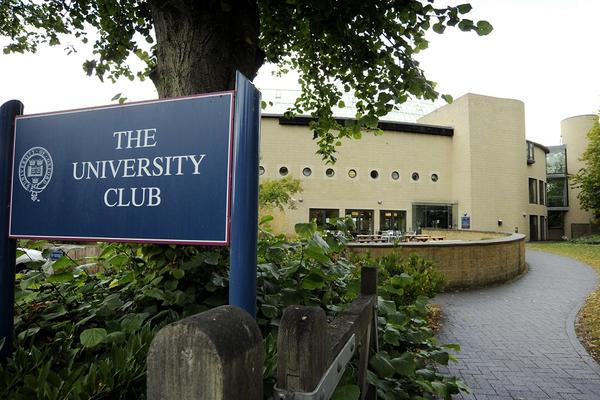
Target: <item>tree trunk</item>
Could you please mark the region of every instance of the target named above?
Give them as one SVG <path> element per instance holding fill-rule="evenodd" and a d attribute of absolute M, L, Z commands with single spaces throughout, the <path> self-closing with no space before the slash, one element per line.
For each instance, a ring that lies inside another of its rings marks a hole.
<path fill-rule="evenodd" d="M 259 27 L 259 13 L 256 1 L 244 0 L 154 0 L 151 5 L 156 37 L 156 68 L 149 74 L 156 87 L 160 98 L 189 95 L 233 89 L 235 84 L 235 71 L 238 70 L 250 79 L 254 78 L 258 70 L 264 61 L 264 54 L 258 45 Z"/>

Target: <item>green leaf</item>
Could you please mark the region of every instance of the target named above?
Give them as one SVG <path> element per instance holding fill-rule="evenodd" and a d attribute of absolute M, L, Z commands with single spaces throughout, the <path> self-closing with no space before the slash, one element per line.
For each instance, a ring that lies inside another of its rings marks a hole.
<path fill-rule="evenodd" d="M 107 331 L 102 328 L 90 328 L 92 329 L 87 329 L 83 331 L 80 335 L 80 341 L 83 346 L 88 348 L 92 348 L 103 342 L 107 335 Z"/>
<path fill-rule="evenodd" d="M 429 359 L 430 359 L 438 363 L 443 365 L 447 365 L 449 360 L 449 353 L 448 353 L 444 351 L 434 351 L 429 354 Z"/>
<path fill-rule="evenodd" d="M 127 340 L 127 336 L 125 332 L 121 331 L 115 331 L 107 335 L 106 340 L 107 342 L 114 343 L 123 343 Z"/>
<path fill-rule="evenodd" d="M 379 377 L 384 378 L 388 378 L 393 375 L 395 370 L 393 365 L 392 365 L 388 355 L 384 352 L 380 352 L 371 357 L 370 364 L 377 373 Z"/>
<path fill-rule="evenodd" d="M 396 304 L 394 301 L 384 300 L 380 297 L 379 296 L 378 302 L 378 306 L 380 311 L 384 314 L 391 314 L 395 312 L 396 312 Z"/>
<path fill-rule="evenodd" d="M 311 235 L 315 230 L 316 228 L 314 224 L 312 223 L 299 223 L 295 225 L 295 231 L 299 236 L 303 237 L 307 237 Z"/>
<path fill-rule="evenodd" d="M 395 371 L 401 375 L 407 376 L 411 376 L 415 373 L 416 365 L 413 354 L 408 352 L 404 352 L 400 357 L 392 359 L 391 363 L 394 367 Z"/>
<path fill-rule="evenodd" d="M 462 349 L 461 348 L 460 344 L 456 343 L 449 343 L 451 344 L 446 344 L 442 345 L 442 347 L 453 350 L 457 352 L 458 352 Z"/>
<path fill-rule="evenodd" d="M 474 28 L 473 21 L 468 19 L 462 19 L 458 24 L 459 29 L 462 31 L 468 31 Z"/>
<path fill-rule="evenodd" d="M 308 290 L 311 290 L 323 288 L 325 286 L 326 282 L 324 278 L 318 275 L 312 274 L 311 274 L 304 278 L 301 282 L 301 287 Z"/>
<path fill-rule="evenodd" d="M 172 272 L 171 273 L 174 278 L 178 280 L 184 277 L 185 273 L 184 270 L 180 269 L 174 269 L 170 271 Z"/>
<path fill-rule="evenodd" d="M 456 7 L 459 13 L 461 14 L 465 14 L 471 11 L 472 9 L 472 8 L 471 4 L 470 4 L 466 3 L 468 4 L 463 4 L 459 5 Z"/>
<path fill-rule="evenodd" d="M 151 288 L 144 291 L 144 295 L 158 300 L 164 300 L 164 292 L 161 290 L 157 288 Z"/>
<path fill-rule="evenodd" d="M 432 26 L 433 31 L 439 34 L 443 34 L 446 28 L 446 26 L 442 23 L 437 23 Z"/>
<path fill-rule="evenodd" d="M 262 312 L 267 318 L 272 319 L 276 318 L 278 315 L 278 308 L 275 306 L 266 304 L 262 304 L 261 306 L 261 310 Z"/>
<path fill-rule="evenodd" d="M 430 383 L 435 393 L 439 396 L 443 398 L 447 398 L 445 397 L 448 396 L 448 392 L 447 387 L 445 384 L 441 382 L 434 381 Z"/>
<path fill-rule="evenodd" d="M 56 260 L 52 265 L 53 271 L 56 273 L 60 273 L 64 272 L 77 265 L 72 259 L 67 256 L 62 256 Z"/>
<path fill-rule="evenodd" d="M 73 274 L 69 272 L 63 272 L 65 273 L 53 274 L 49 276 L 48 275 L 47 281 L 51 283 L 62 283 L 70 281 L 72 281 L 74 278 Z"/>
<path fill-rule="evenodd" d="M 392 326 L 388 325 L 385 329 L 383 337 L 385 342 L 393 345 L 396 346 L 400 345 L 400 342 L 401 336 L 398 330 Z"/>
<path fill-rule="evenodd" d="M 260 220 L 258 225 L 262 225 L 271 221 L 275 219 L 274 218 L 272 215 L 264 215 L 266 216 L 262 216 Z"/>
<path fill-rule="evenodd" d="M 351 385 L 338 386 L 335 391 L 331 399 L 334 400 L 358 400 L 360 397 L 360 389 L 357 385 L 349 384 Z"/>
<path fill-rule="evenodd" d="M 477 22 L 476 30 L 478 34 L 478 35 L 482 36 L 487 35 L 493 31 L 493 26 L 488 22 L 483 20 Z"/>
<path fill-rule="evenodd" d="M 453 101 L 453 97 L 451 95 L 447 94 L 440 95 L 445 102 L 446 100 L 446 103 L 451 104 Z"/>
<path fill-rule="evenodd" d="M 142 325 L 149 315 L 148 313 L 138 313 L 136 314 L 127 314 L 121 321 L 121 326 L 124 331 L 128 333 L 132 333 L 138 330 Z"/>

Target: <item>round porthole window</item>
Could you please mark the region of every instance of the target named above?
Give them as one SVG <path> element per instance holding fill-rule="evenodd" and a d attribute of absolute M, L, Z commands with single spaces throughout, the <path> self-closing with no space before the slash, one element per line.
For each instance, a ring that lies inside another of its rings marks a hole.
<path fill-rule="evenodd" d="M 357 176 L 357 173 L 355 169 L 350 169 L 348 172 L 348 176 L 353 179 L 354 178 Z"/>
<path fill-rule="evenodd" d="M 326 176 L 331 178 L 332 177 L 335 175 L 335 171 L 331 168 L 328 168 L 325 173 L 326 173 Z"/>
<path fill-rule="evenodd" d="M 265 172 L 265 168 L 263 166 L 259 166 L 259 175 L 263 175 Z"/>
<path fill-rule="evenodd" d="M 413 172 L 411 175 L 411 179 L 416 182 L 417 181 L 420 179 L 420 176 L 418 172 Z"/>
<path fill-rule="evenodd" d="M 312 172 L 311 168 L 307 167 L 305 167 L 302 172 L 304 176 L 308 177 L 309 176 L 313 173 Z"/>
<path fill-rule="evenodd" d="M 283 166 L 279 168 L 279 173 L 281 176 L 285 176 L 288 175 L 288 171 L 289 172 L 287 167 Z"/>
<path fill-rule="evenodd" d="M 377 179 L 379 175 L 378 171 L 376 170 L 372 170 L 370 173 L 370 177 L 373 179 Z"/>
<path fill-rule="evenodd" d="M 432 183 L 433 182 L 437 182 L 439 178 L 439 176 L 435 173 L 434 172 L 431 176 Z"/>
<path fill-rule="evenodd" d="M 399 173 L 397 171 L 393 171 L 391 174 L 391 178 L 394 180 L 398 180 L 400 177 Z"/>

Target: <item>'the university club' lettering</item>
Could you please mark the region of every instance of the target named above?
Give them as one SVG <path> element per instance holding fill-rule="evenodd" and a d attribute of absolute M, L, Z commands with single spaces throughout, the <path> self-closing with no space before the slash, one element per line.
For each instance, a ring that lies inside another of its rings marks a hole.
<path fill-rule="evenodd" d="M 199 175 L 201 164 L 207 154 L 188 154 L 184 155 L 159 156 L 151 158 L 146 157 L 73 162 L 73 179 L 77 180 L 108 179 L 171 176 L 181 176 L 186 174 Z M 161 191 L 159 187 L 117 187 L 107 189 L 103 196 L 103 202 L 106 207 L 154 207 L 161 204 Z M 133 130 L 112 132 L 115 142 L 115 150 L 148 148 L 157 147 L 157 128 L 145 128 Z"/>

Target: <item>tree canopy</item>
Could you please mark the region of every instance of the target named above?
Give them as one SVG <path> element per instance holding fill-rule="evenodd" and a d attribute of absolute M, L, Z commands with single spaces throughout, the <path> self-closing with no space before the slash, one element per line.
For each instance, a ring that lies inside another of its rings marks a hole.
<path fill-rule="evenodd" d="M 263 62 L 275 63 L 282 74 L 292 69 L 298 72 L 302 92 L 289 112 L 310 115 L 317 121 L 312 124 L 321 154 L 326 161 L 335 161 L 335 150 L 343 137 L 360 137 L 360 129 L 376 129 L 378 120 L 410 97 L 432 100 L 439 97 L 435 84 L 425 77 L 414 55 L 429 46 L 425 34 L 430 28 L 441 34 L 448 26 L 486 36 L 493 28 L 487 21 L 474 21 L 464 17 L 473 8 L 468 4 L 436 8 L 433 0 L 184 0 L 5 0 L 0 3 L 0 35 L 10 39 L 3 52 L 34 52 L 41 44 L 60 45 L 66 37 L 75 36 L 83 42 L 93 41 L 93 53 L 84 66 L 86 73 L 102 79 L 131 78 L 152 78 L 160 97 L 179 96 L 233 88 L 236 69 L 253 79 Z M 332 107 L 344 107 L 341 97 L 347 91 L 356 97 L 356 118 L 342 123 L 333 118 Z M 135 71 L 127 61 L 133 55 L 144 61 L 144 68 Z"/>
<path fill-rule="evenodd" d="M 592 128 L 587 134 L 588 142 L 588 147 L 579 160 L 584 161 L 584 166 L 572 179 L 572 184 L 574 188 L 578 188 L 580 191 L 577 196 L 583 209 L 587 211 L 591 211 L 596 219 L 600 219 L 600 125 L 597 117 Z"/>

